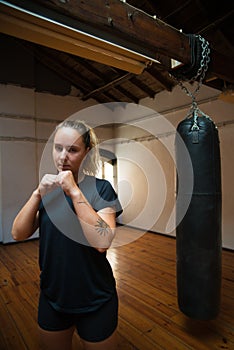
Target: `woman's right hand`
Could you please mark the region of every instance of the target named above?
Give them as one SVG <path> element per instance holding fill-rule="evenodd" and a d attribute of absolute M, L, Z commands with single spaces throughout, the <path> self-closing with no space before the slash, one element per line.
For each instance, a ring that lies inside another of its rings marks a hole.
<path fill-rule="evenodd" d="M 52 191 L 56 188 L 58 187 L 57 179 L 57 175 L 51 174 L 48 174 L 44 175 L 38 187 L 39 191 L 39 192 L 41 196 L 42 197 L 48 193 Z"/>

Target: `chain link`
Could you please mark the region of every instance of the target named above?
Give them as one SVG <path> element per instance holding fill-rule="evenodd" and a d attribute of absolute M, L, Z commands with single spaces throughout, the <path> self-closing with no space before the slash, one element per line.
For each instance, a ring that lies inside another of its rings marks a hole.
<path fill-rule="evenodd" d="M 209 44 L 204 38 L 199 35 L 195 35 L 195 38 L 199 40 L 201 44 L 201 49 L 202 49 L 200 65 L 195 76 L 189 79 L 185 79 L 185 81 L 188 81 L 192 83 L 196 82 L 197 86 L 193 92 L 188 89 L 182 82 L 182 81 L 175 77 L 173 77 L 177 82 L 181 88 L 192 100 L 192 105 L 186 117 L 189 118 L 191 115 L 194 116 L 194 128 L 197 128 L 197 118 L 200 114 L 201 115 L 208 117 L 199 109 L 197 104 L 196 97 L 200 89 L 206 73 L 208 69 L 208 65 L 210 61 L 210 51 Z"/>

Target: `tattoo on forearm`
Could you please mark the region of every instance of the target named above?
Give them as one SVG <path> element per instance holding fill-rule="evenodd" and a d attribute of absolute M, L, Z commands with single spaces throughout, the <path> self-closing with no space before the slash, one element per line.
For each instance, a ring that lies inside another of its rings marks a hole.
<path fill-rule="evenodd" d="M 110 227 L 103 219 L 99 218 L 97 221 L 97 224 L 95 226 L 98 233 L 102 236 L 102 235 L 104 236 L 112 232 Z"/>
<path fill-rule="evenodd" d="M 80 201 L 76 203 L 79 204 L 87 204 L 85 205 L 89 204 L 85 201 Z"/>

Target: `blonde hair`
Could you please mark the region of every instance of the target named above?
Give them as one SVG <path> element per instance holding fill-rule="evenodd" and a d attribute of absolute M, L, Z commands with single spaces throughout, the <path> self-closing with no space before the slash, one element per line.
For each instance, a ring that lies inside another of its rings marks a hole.
<path fill-rule="evenodd" d="M 99 162 L 100 158 L 98 144 L 98 140 L 94 130 L 83 121 L 77 120 L 65 120 L 65 121 L 57 125 L 56 129 L 55 130 L 55 135 L 57 131 L 57 130 L 66 127 L 74 129 L 81 135 L 86 149 L 89 148 L 89 151 L 82 164 L 82 170 L 84 174 L 91 175 L 95 176 L 97 173 L 99 169 Z"/>

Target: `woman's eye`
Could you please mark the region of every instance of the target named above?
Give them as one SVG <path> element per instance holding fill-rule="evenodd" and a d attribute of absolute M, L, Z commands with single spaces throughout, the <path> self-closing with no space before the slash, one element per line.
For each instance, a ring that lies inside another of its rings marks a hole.
<path fill-rule="evenodd" d="M 77 149 L 73 147 L 72 146 L 69 150 L 70 153 L 76 153 L 77 151 Z"/>
<path fill-rule="evenodd" d="M 55 145 L 55 149 L 57 152 L 61 152 L 62 150 L 62 146 L 58 145 Z"/>

